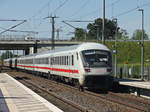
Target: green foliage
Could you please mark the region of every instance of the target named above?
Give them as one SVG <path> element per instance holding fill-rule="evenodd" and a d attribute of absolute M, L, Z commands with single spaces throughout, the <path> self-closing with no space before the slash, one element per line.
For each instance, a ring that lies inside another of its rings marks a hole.
<path fill-rule="evenodd" d="M 75 37 L 72 37 L 71 41 L 72 40 L 76 40 L 80 41 L 87 40 L 101 40 L 102 38 L 102 20 L 103 19 L 99 18 L 95 20 L 94 23 L 89 23 L 87 26 L 88 31 L 87 33 L 84 29 L 80 28 L 77 28 L 75 31 Z M 118 27 L 117 26 L 116 22 L 112 20 L 106 19 L 105 20 L 105 38 L 106 40 L 115 39 L 116 31 L 118 32 L 117 35 L 118 39 L 120 39 L 124 40 L 128 39 L 127 33 L 126 30 L 122 29 L 121 29 Z"/>
<path fill-rule="evenodd" d="M 141 40 L 142 34 L 142 30 L 138 29 L 134 31 L 136 32 L 133 33 L 133 35 L 132 39 L 135 40 Z M 147 40 L 149 39 L 148 36 L 144 30 L 144 39 Z"/>
<path fill-rule="evenodd" d="M 1 60 L 9 58 L 16 57 L 16 55 L 15 55 L 11 52 L 9 51 L 7 51 L 3 53 L 0 58 L 1 58 Z"/>
<path fill-rule="evenodd" d="M 133 64 L 140 63 L 141 59 L 141 48 L 139 44 L 137 43 L 139 42 L 130 42 L 124 41 L 122 42 L 117 42 L 117 52 L 118 50 L 117 55 L 118 63 L 123 64 L 127 63 L 128 64 Z M 150 54 L 149 50 L 150 46 L 150 41 L 146 41 L 148 42 L 144 42 L 144 54 L 145 58 L 144 56 L 145 60 L 144 58 L 146 64 L 150 63 Z M 115 42 L 106 42 L 106 44 L 112 51 L 114 48 Z"/>
<path fill-rule="evenodd" d="M 96 38 L 98 37 L 102 38 L 102 32 L 101 34 L 102 30 L 102 20 L 103 19 L 99 18 L 97 19 L 96 19 L 94 23 L 89 23 L 87 27 L 88 31 L 89 29 L 88 36 L 90 40 L 98 39 Z M 114 39 L 114 36 L 116 31 L 116 27 L 117 27 L 115 22 L 111 20 L 107 19 L 105 19 L 105 35 L 106 39 Z"/>
<path fill-rule="evenodd" d="M 118 32 L 117 39 L 120 40 L 125 40 L 129 39 L 127 31 L 123 29 L 120 29 Z"/>
<path fill-rule="evenodd" d="M 75 34 L 76 40 L 80 40 L 81 41 L 85 39 L 86 38 L 84 38 L 86 34 L 85 30 L 81 28 L 77 28 L 75 31 Z"/>

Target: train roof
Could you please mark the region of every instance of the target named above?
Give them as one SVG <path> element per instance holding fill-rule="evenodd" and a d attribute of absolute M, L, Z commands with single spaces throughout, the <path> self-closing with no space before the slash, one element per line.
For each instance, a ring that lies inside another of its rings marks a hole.
<path fill-rule="evenodd" d="M 79 51 L 91 49 L 99 49 L 103 50 L 110 51 L 105 45 L 97 43 L 90 42 L 86 42 L 81 44 L 69 46 L 61 48 L 53 49 L 55 50 L 50 50 L 38 53 L 28 55 L 24 56 L 21 56 L 21 58 L 25 57 L 29 57 L 38 55 L 42 55 L 56 52 L 73 51 L 71 50 L 74 50 Z"/>

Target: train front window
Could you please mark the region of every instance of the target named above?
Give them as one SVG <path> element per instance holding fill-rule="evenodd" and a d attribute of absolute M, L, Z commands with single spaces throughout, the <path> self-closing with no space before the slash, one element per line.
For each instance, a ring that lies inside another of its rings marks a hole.
<path fill-rule="evenodd" d="M 82 51 L 83 57 L 84 57 L 85 65 L 86 67 L 88 65 L 90 67 L 111 67 L 112 66 L 111 63 L 112 63 L 111 54 L 110 52 L 102 50 L 84 50 L 86 51 Z"/>

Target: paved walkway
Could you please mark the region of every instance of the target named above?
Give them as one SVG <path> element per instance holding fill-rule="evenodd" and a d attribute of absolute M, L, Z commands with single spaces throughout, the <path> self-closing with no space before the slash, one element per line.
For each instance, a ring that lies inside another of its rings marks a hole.
<path fill-rule="evenodd" d="M 137 80 L 123 79 L 118 79 L 119 83 L 119 84 L 129 86 L 140 88 L 145 89 L 150 89 L 150 81 L 145 81 Z"/>
<path fill-rule="evenodd" d="M 0 112 L 64 112 L 40 96 L 38 95 L 34 92 L 28 88 L 26 87 L 22 84 L 8 75 L 9 74 L 4 73 L 0 73 Z"/>

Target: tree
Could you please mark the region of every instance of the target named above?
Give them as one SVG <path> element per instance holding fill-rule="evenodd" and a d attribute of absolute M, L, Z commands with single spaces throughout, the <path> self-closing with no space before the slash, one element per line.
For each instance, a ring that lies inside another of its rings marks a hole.
<path fill-rule="evenodd" d="M 4 59 L 15 57 L 14 56 L 16 55 L 13 55 L 13 53 L 9 51 L 4 52 L 1 56 L 2 61 Z"/>
<path fill-rule="evenodd" d="M 101 34 L 102 30 L 102 20 L 103 19 L 99 18 L 97 19 L 96 19 L 94 23 L 89 23 L 87 27 L 88 31 L 89 29 L 88 35 L 89 39 L 98 39 L 98 36 L 100 40 L 102 37 L 102 32 Z M 118 30 L 116 23 L 114 21 L 107 19 L 105 19 L 105 39 L 114 39 L 115 31 L 116 33 L 116 27 Z"/>
<path fill-rule="evenodd" d="M 141 40 L 142 34 L 142 30 L 138 29 L 134 31 L 132 38 L 134 40 Z M 148 36 L 144 30 L 144 40 L 149 40 Z"/>
<path fill-rule="evenodd" d="M 85 36 L 86 34 L 85 30 L 81 28 L 77 28 L 75 31 L 75 34 L 76 40 L 81 40 L 79 41 L 84 40 L 85 40 Z"/>
<path fill-rule="evenodd" d="M 117 38 L 121 40 L 125 40 L 129 39 L 127 31 L 124 29 L 120 29 L 118 32 Z"/>

